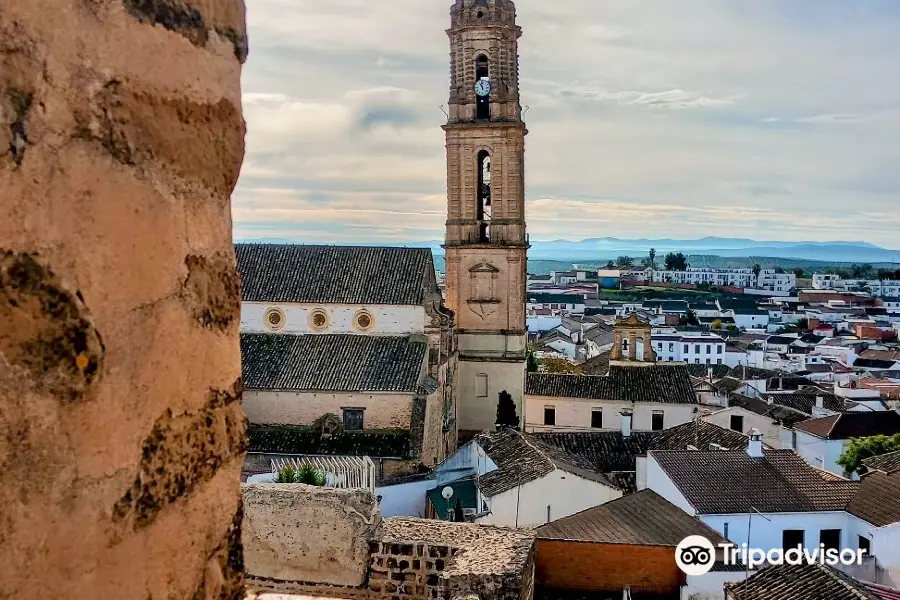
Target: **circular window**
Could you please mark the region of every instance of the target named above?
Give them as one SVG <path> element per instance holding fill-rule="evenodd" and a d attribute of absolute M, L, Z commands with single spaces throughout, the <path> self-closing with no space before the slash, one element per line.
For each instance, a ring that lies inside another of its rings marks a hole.
<path fill-rule="evenodd" d="M 367 311 L 364 310 L 357 313 L 354 318 L 354 325 L 356 329 L 363 331 L 368 331 L 373 327 L 374 321 L 373 316 Z"/>
<path fill-rule="evenodd" d="M 285 315 L 282 310 L 276 308 L 272 308 L 267 310 L 264 316 L 264 323 L 267 328 L 274 331 L 281 329 L 284 325 L 286 320 Z"/>
<path fill-rule="evenodd" d="M 324 310 L 318 309 L 310 313 L 309 322 L 311 328 L 316 331 L 323 331 L 329 327 L 329 316 Z"/>

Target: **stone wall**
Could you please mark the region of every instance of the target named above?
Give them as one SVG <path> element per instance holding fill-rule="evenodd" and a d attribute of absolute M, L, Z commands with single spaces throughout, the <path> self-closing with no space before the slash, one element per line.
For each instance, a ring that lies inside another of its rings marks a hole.
<path fill-rule="evenodd" d="M 243 0 L 3 0 L 0 5 L 0 466 L 0 578 L 3 598 L 115 598 L 119 600 L 157 598 L 239 599 L 243 594 L 239 477 L 245 445 L 245 419 L 240 406 L 239 291 L 231 240 L 230 196 L 242 163 L 244 129 L 240 101 L 240 70 L 247 53 Z"/>
<path fill-rule="evenodd" d="M 254 590 L 358 600 L 444 600 L 475 595 L 482 600 L 532 600 L 534 578 L 534 534 L 513 529 L 401 517 L 380 519 L 372 496 L 362 491 L 334 490 L 297 485 L 244 485 L 246 513 L 243 537 L 245 548 L 249 586 Z M 376 510 L 372 524 L 370 508 Z"/>
<path fill-rule="evenodd" d="M 380 536 L 381 518 L 374 495 L 362 490 L 345 490 L 315 487 L 298 484 L 246 484 L 243 488 L 245 515 L 242 534 L 247 572 L 253 577 L 278 581 L 308 582 L 336 586 L 361 586 L 365 583 L 369 561 L 369 541 Z"/>

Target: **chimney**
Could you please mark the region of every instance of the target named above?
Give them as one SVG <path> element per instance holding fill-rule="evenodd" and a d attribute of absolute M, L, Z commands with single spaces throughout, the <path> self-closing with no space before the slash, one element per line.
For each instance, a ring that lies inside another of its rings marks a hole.
<path fill-rule="evenodd" d="M 632 433 L 632 413 L 629 411 L 621 411 L 621 433 L 623 438 L 630 438 Z"/>
<path fill-rule="evenodd" d="M 762 435 L 758 429 L 754 428 L 750 432 L 750 439 L 747 451 L 748 455 L 753 458 L 763 458 L 762 443 Z"/>
<path fill-rule="evenodd" d="M 824 400 L 823 396 L 816 396 L 816 408 L 821 409 L 825 408 L 824 407 Z"/>
<path fill-rule="evenodd" d="M 709 382 L 712 383 L 713 381 L 713 370 L 712 366 L 709 366 L 707 371 L 708 377 Z"/>

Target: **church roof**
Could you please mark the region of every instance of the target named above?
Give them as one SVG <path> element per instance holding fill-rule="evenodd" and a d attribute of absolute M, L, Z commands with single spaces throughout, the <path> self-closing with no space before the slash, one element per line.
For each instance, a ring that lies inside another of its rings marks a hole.
<path fill-rule="evenodd" d="M 621 365 L 611 365 L 607 375 L 577 375 L 529 373 L 526 380 L 526 395 L 613 401 L 689 404 L 697 404 L 698 402 L 689 371 L 685 364 L 665 363 L 650 364 L 644 363 L 631 366 Z"/>
<path fill-rule="evenodd" d="M 274 334 L 241 334 L 242 371 L 246 388 L 268 390 L 398 392 L 416 393 L 422 380 L 423 369 L 427 348 L 426 342 L 398 336 L 367 336 L 346 334 L 298 335 Z"/>
<path fill-rule="evenodd" d="M 376 247 L 273 244 L 235 244 L 237 264 L 242 280 L 242 300 L 248 302 L 275 302 L 361 304 L 422 305 L 429 290 L 438 293 L 431 250 L 427 248 Z"/>

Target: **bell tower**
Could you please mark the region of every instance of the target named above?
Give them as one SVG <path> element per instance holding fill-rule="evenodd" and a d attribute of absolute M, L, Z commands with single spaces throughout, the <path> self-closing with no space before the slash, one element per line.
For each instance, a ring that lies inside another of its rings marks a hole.
<path fill-rule="evenodd" d="M 499 394 L 506 390 L 516 403 L 518 415 L 523 418 L 526 349 L 525 301 L 527 240 L 524 210 L 524 140 L 527 130 L 521 118 L 518 78 L 518 39 L 521 34 L 512 0 L 456 0 L 451 9 L 450 45 L 451 59 L 448 121 L 443 127 L 446 135 L 448 206 L 445 243 L 447 305 L 455 311 L 459 354 L 459 398 L 458 427 L 462 435 L 494 427 Z"/>

